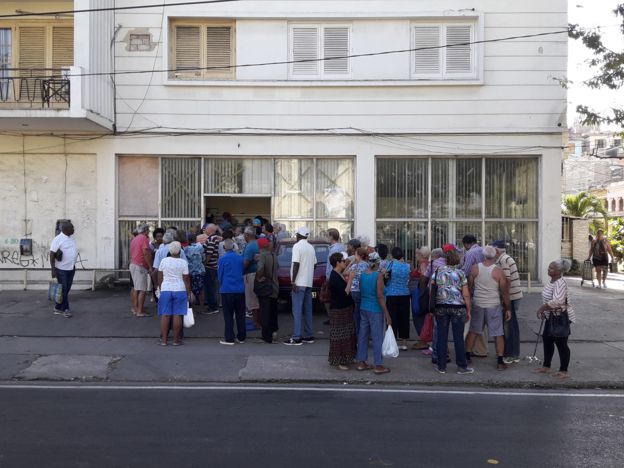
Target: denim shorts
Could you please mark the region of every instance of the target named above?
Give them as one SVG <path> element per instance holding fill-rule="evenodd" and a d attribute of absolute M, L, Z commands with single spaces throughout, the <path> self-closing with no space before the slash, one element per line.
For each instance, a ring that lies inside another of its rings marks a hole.
<path fill-rule="evenodd" d="M 487 324 L 489 336 L 493 337 L 500 336 L 504 336 L 504 330 L 503 309 L 501 305 L 488 308 L 482 308 L 475 305 L 472 309 L 471 314 L 470 331 L 471 331 L 477 334 L 482 334 L 484 329 L 484 324 Z"/>
<path fill-rule="evenodd" d="M 167 316 L 176 315 L 186 315 L 188 307 L 188 297 L 186 291 L 161 291 L 160 297 L 158 303 L 158 314 Z"/>

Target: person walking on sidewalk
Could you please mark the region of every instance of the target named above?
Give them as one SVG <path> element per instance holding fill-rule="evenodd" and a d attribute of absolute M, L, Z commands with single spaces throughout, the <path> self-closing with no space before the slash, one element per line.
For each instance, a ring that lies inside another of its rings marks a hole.
<path fill-rule="evenodd" d="M 62 315 L 66 318 L 71 318 L 72 314 L 70 310 L 68 297 L 72 286 L 75 272 L 75 268 L 78 252 L 76 243 L 73 237 L 74 233 L 74 225 L 69 221 L 61 221 L 60 226 L 61 232 L 51 241 L 49 260 L 50 258 L 51 274 L 52 278 L 57 280 L 62 288 L 62 298 L 60 303 L 55 305 L 54 314 L 58 315 Z"/>
<path fill-rule="evenodd" d="M 564 379 L 568 377 L 568 368 L 570 360 L 570 350 L 568 344 L 568 337 L 570 333 L 570 323 L 576 322 L 575 314 L 569 303 L 568 296 L 568 286 L 562 275 L 570 270 L 571 262 L 565 258 L 551 262 L 548 268 L 548 274 L 552 280 L 543 287 L 542 298 L 543 304 L 536 313 L 539 319 L 546 320 L 543 335 L 544 359 L 542 368 L 535 369 L 537 373 L 549 373 L 555 346 L 559 352 L 560 365 L 559 371 L 552 376 L 557 379 Z M 563 318 L 563 329 L 554 329 L 551 323 L 551 317 Z"/>
<path fill-rule="evenodd" d="M 504 321 L 511 319 L 511 306 L 509 298 L 509 289 L 506 278 L 501 268 L 496 266 L 496 251 L 494 247 L 488 246 L 483 249 L 484 262 L 473 266 L 469 278 L 469 285 L 473 293 L 473 305 L 469 332 L 466 341 L 466 352 L 468 363 L 471 359 L 471 353 L 477 336 L 483 333 L 484 325 L 487 324 L 490 335 L 495 337 L 495 346 L 497 358 L 497 370 L 505 370 L 507 366 L 503 361 L 504 349 Z M 501 296 L 503 297 L 504 313 L 501 304 Z"/>
<path fill-rule="evenodd" d="M 497 255 L 496 265 L 501 268 L 507 279 L 511 304 L 511 319 L 505 322 L 504 326 L 505 338 L 505 343 L 504 360 L 505 364 L 520 363 L 520 337 L 519 326 L 517 318 L 519 303 L 523 296 L 521 289 L 519 272 L 515 261 L 511 256 L 506 253 L 506 243 L 502 240 L 498 240 L 491 244 L 496 249 Z"/>
<path fill-rule="evenodd" d="M 609 255 L 613 256 L 612 247 L 604 235 L 604 231 L 600 229 L 596 233 L 596 238 L 591 243 L 590 249 L 587 260 L 591 259 L 593 264 L 596 269 L 596 273 L 598 284 L 597 288 L 606 288 L 606 281 L 608 273 Z"/>
<path fill-rule="evenodd" d="M 273 335 L 278 329 L 278 321 L 277 300 L 279 291 L 278 274 L 278 262 L 270 241 L 268 238 L 259 238 L 257 242 L 260 252 L 255 279 L 254 291 L 258 299 L 260 307 L 260 317 L 262 340 L 269 344 L 273 342 Z"/>
<path fill-rule="evenodd" d="M 150 270 L 152 257 L 148 235 L 149 227 L 147 224 L 141 224 L 137 229 L 137 234 L 131 242 L 130 247 L 130 263 L 129 267 L 133 285 L 131 296 L 132 303 L 131 307 L 133 315 L 137 317 L 149 317 L 151 314 L 146 313 L 144 307 L 146 293 L 148 289 L 148 277 Z"/>
<path fill-rule="evenodd" d="M 241 344 L 245 342 L 246 336 L 245 307 L 245 286 L 243 280 L 244 262 L 242 257 L 234 252 L 234 241 L 231 239 L 227 239 L 224 243 L 225 255 L 218 260 L 218 267 L 217 272 L 220 285 L 220 290 L 223 306 L 224 330 L 224 339 L 219 342 L 223 345 L 235 345 L 234 326 L 234 321 L 236 321 L 237 333 L 236 337 Z"/>
<path fill-rule="evenodd" d="M 346 292 L 346 283 L 342 274 L 346 266 L 345 262 L 346 252 L 335 252 L 329 258 L 329 263 L 333 268 L 328 279 L 330 292 L 330 309 L 329 313 L 330 321 L 330 343 L 328 361 L 331 366 L 335 366 L 341 370 L 349 370 L 348 366 L 353 363 L 356 353 L 356 338 L 353 313 L 353 300 Z"/>
<path fill-rule="evenodd" d="M 391 326 L 392 320 L 387 308 L 384 293 L 383 275 L 377 271 L 381 260 L 378 253 L 374 252 L 365 256 L 368 266 L 367 270 L 362 273 L 360 277 L 361 307 L 361 321 L 358 334 L 357 351 L 357 358 L 358 363 L 356 368 L 358 371 L 373 370 L 375 374 L 384 374 L 390 372 L 389 368 L 383 366 L 382 345 L 385 330 L 384 321 L 385 316 L 387 326 Z M 373 351 L 374 367 L 367 363 L 369 339 L 372 341 Z"/>
<path fill-rule="evenodd" d="M 292 311 L 294 320 L 292 337 L 283 343 L 287 345 L 300 345 L 304 342 L 309 344 L 314 343 L 312 316 L 312 291 L 314 272 L 316 261 L 316 252 L 314 248 L 307 240 L 310 234 L 310 232 L 307 227 L 300 227 L 297 231 L 296 236 L 297 240 L 292 249 L 291 281 L 292 287 Z M 303 326 L 303 336 L 302 333 L 302 324 Z"/>
<path fill-rule="evenodd" d="M 187 261 L 181 258 L 182 247 L 180 242 L 174 241 L 168 244 L 169 257 L 163 258 L 159 265 L 158 285 L 160 289 L 160 295 L 158 305 L 158 313 L 161 318 L 161 345 L 166 347 L 169 333 L 171 319 L 173 318 L 173 346 L 181 345 L 182 320 L 188 309 L 191 297 L 191 289 L 188 265 Z"/>

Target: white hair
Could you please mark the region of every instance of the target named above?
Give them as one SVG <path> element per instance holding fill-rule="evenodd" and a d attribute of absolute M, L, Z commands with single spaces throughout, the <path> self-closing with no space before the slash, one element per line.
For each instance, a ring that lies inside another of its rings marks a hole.
<path fill-rule="evenodd" d="M 491 246 L 487 246 L 483 248 L 483 255 L 485 259 L 491 260 L 496 258 L 497 254 L 496 249 Z"/>
<path fill-rule="evenodd" d="M 442 248 L 436 248 L 431 251 L 431 257 L 434 258 L 440 258 L 444 257 L 444 252 Z"/>
<path fill-rule="evenodd" d="M 176 255 L 180 253 L 181 249 L 181 243 L 177 241 L 172 241 L 168 246 L 169 253 L 172 255 Z"/>
<path fill-rule="evenodd" d="M 421 256 L 425 258 L 429 258 L 431 254 L 431 251 L 429 247 L 427 246 L 422 246 L 418 251 L 418 252 Z"/>
<path fill-rule="evenodd" d="M 570 271 L 572 263 L 569 259 L 559 259 L 552 262 L 555 266 L 562 274 L 567 272 Z"/>
<path fill-rule="evenodd" d="M 169 244 L 174 241 L 174 236 L 172 233 L 172 232 L 167 231 L 163 236 L 163 243 L 165 244 Z"/>
<path fill-rule="evenodd" d="M 256 233 L 256 229 L 255 228 L 251 226 L 247 226 L 244 230 L 244 234 L 246 235 L 253 236 L 255 237 Z"/>
<path fill-rule="evenodd" d="M 370 239 L 366 236 L 359 236 L 356 238 L 360 241 L 361 247 L 366 248 L 368 248 L 370 245 Z"/>

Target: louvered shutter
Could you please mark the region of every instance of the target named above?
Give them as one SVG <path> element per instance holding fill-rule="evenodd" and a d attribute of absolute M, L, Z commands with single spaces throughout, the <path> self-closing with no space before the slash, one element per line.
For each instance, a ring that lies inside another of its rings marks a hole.
<path fill-rule="evenodd" d="M 175 26 L 175 62 L 176 76 L 188 76 L 192 77 L 201 75 L 200 67 L 201 67 L 200 51 L 201 47 L 200 40 L 201 31 L 199 26 Z"/>
<path fill-rule="evenodd" d="M 413 54 L 414 60 L 414 75 L 440 75 L 441 71 L 440 56 L 441 58 L 440 39 L 440 27 L 435 25 L 429 25 L 425 26 L 414 26 L 414 50 Z"/>
<path fill-rule="evenodd" d="M 349 73 L 349 60 L 348 56 L 350 51 L 349 28 L 345 27 L 326 27 L 323 31 L 323 56 L 326 59 L 323 63 L 323 68 L 324 74 L 335 75 L 344 75 Z"/>
<path fill-rule="evenodd" d="M 227 68 L 232 64 L 231 60 L 232 56 L 232 28 L 228 26 L 220 27 L 207 26 L 206 31 L 206 61 L 207 67 L 218 67 L 213 70 L 207 70 L 207 74 L 231 74 L 234 69 Z"/>
<path fill-rule="evenodd" d="M 317 27 L 292 27 L 292 58 L 294 62 L 292 65 L 292 74 L 296 76 L 317 76 L 319 73 L 319 64 L 317 60 L 319 57 L 319 31 Z M 300 60 L 312 60 L 304 62 L 297 62 Z"/>
<path fill-rule="evenodd" d="M 446 28 L 446 74 L 470 74 L 473 70 L 473 56 L 472 52 L 474 46 L 469 43 L 472 41 L 472 26 L 468 25 L 448 25 Z"/>
<path fill-rule="evenodd" d="M 74 49 L 74 38 L 73 27 L 53 27 L 52 34 L 52 68 L 56 70 L 73 65 Z"/>
<path fill-rule="evenodd" d="M 43 70 L 40 70 L 46 68 L 45 52 L 46 48 L 46 27 L 29 27 L 19 27 L 19 61 L 18 68 L 23 69 L 36 70 L 32 75 L 43 74 Z M 28 76 L 32 73 L 25 71 L 25 75 Z"/>

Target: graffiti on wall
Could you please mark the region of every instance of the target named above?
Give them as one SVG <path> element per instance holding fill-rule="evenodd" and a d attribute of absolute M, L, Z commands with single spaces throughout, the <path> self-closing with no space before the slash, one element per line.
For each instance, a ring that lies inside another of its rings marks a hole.
<path fill-rule="evenodd" d="M 43 269 L 50 268 L 49 253 L 47 246 L 42 246 L 33 241 L 33 254 L 26 256 L 20 255 L 19 244 L 19 239 L 6 239 L 3 246 L 0 249 L 0 267 L 17 268 L 39 268 Z M 88 260 L 81 257 L 79 252 L 76 263 L 76 268 L 85 270 Z"/>

